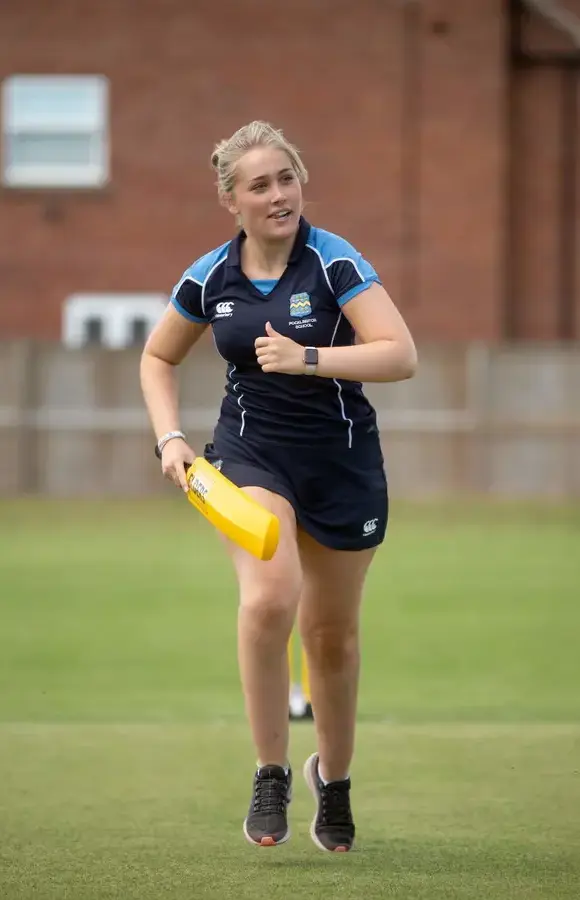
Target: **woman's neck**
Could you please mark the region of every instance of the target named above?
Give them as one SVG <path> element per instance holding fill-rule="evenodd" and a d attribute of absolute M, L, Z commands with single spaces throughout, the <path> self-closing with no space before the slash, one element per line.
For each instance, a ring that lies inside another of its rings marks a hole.
<path fill-rule="evenodd" d="M 254 279 L 277 279 L 282 275 L 287 266 L 294 242 L 295 235 L 283 241 L 259 242 L 249 236 L 242 242 L 241 253 L 242 269 L 247 276 Z"/>

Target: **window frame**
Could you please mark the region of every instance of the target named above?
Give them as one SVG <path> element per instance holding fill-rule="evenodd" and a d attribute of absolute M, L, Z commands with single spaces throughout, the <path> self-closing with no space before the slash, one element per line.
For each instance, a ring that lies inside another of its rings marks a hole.
<path fill-rule="evenodd" d="M 2 154 L 1 181 L 4 188 L 61 189 L 100 189 L 108 183 L 110 176 L 109 91 L 109 81 L 104 75 L 42 75 L 12 74 L 2 81 Z M 94 91 L 95 115 L 91 122 L 75 120 L 74 114 L 63 109 L 60 121 L 44 122 L 24 121 L 25 117 L 17 105 L 14 95 L 15 90 L 26 81 L 30 87 L 36 81 L 38 89 L 62 86 L 77 87 Z M 11 152 L 10 143 L 19 135 L 41 136 L 56 135 L 72 135 L 85 137 L 89 140 L 90 162 L 83 164 L 76 164 L 47 162 L 29 163 L 10 160 Z"/>
<path fill-rule="evenodd" d="M 170 298 L 166 294 L 154 292 L 100 292 L 71 294 L 63 303 L 61 325 L 61 340 L 64 346 L 72 350 L 96 347 L 112 350 L 126 350 L 134 348 L 140 344 L 131 339 L 133 322 L 143 320 L 149 324 L 149 333 L 166 309 Z M 102 340 L 100 344 L 91 343 L 84 340 L 86 322 L 95 319 L 102 321 Z"/>

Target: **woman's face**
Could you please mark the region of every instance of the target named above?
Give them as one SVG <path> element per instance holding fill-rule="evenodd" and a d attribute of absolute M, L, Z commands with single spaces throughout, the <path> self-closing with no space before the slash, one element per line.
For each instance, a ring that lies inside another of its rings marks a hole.
<path fill-rule="evenodd" d="M 228 207 L 233 214 L 240 216 L 243 227 L 247 234 L 259 240 L 281 240 L 291 237 L 296 231 L 302 210 L 302 192 L 301 185 L 286 152 L 273 146 L 258 146 L 247 152 L 236 164 L 234 190 L 228 199 Z"/>

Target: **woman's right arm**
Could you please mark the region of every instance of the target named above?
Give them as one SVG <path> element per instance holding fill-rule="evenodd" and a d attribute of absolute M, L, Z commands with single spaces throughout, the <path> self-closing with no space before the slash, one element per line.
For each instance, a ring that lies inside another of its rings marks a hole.
<path fill-rule="evenodd" d="M 190 322 L 169 304 L 163 316 L 148 338 L 141 357 L 140 368 L 140 381 L 145 403 L 157 441 L 169 432 L 181 430 L 179 422 L 179 405 L 176 369 L 208 326 L 204 323 Z M 163 474 L 184 490 L 188 490 L 185 476 L 185 464 L 192 463 L 196 455 L 184 440 L 176 438 L 169 441 L 163 448 L 161 461 Z"/>

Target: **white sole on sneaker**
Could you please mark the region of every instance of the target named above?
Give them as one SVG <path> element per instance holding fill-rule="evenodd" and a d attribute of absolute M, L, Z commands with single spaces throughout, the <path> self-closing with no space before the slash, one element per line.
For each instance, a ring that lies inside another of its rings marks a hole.
<path fill-rule="evenodd" d="M 318 754 L 314 753 L 304 762 L 303 772 L 304 778 L 309 789 L 316 803 L 316 811 L 310 826 L 310 836 L 315 845 L 324 852 L 332 852 L 321 843 L 316 834 L 315 827 L 320 799 L 316 784 L 316 778 Z"/>
<path fill-rule="evenodd" d="M 324 846 L 316 834 L 316 822 L 320 798 L 316 783 L 318 754 L 314 753 L 304 762 L 303 771 L 304 778 L 309 789 L 312 794 L 316 804 L 316 811 L 310 827 L 310 835 L 313 842 L 320 850 L 331 853 L 338 852 L 349 852 L 346 847 L 336 850 L 332 850 Z"/>

